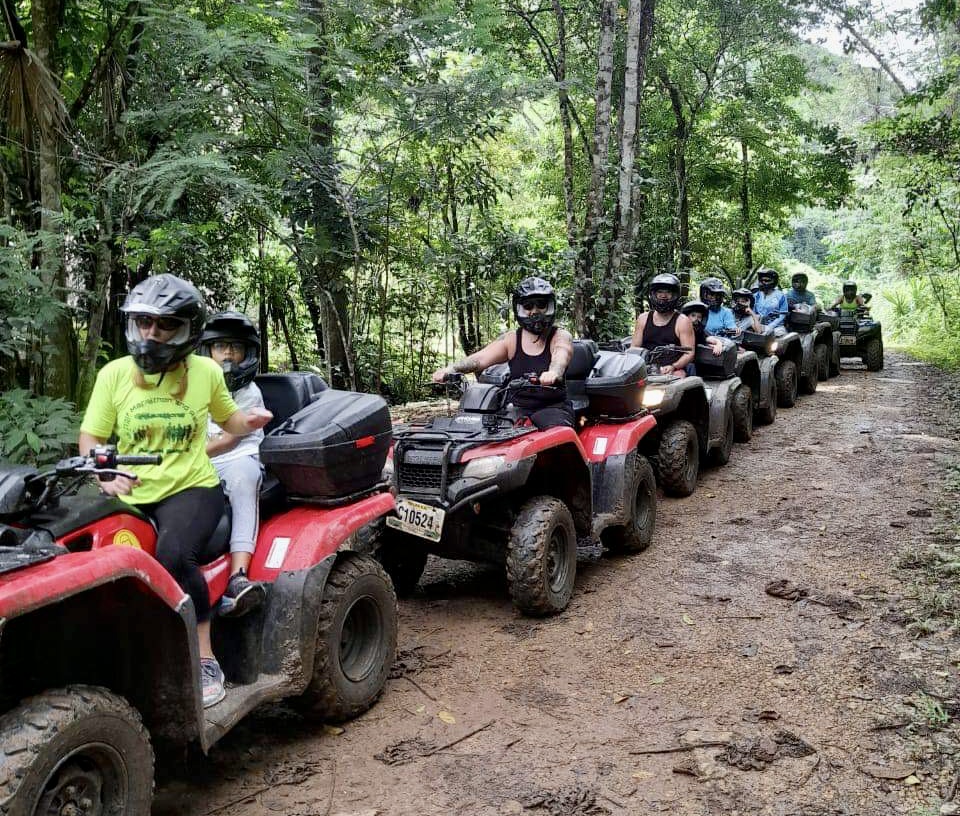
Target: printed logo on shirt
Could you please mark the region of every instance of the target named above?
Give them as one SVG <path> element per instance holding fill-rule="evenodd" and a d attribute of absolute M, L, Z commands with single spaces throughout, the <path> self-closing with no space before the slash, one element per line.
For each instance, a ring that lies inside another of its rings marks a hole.
<path fill-rule="evenodd" d="M 154 396 L 141 401 L 118 421 L 118 430 L 120 437 L 129 441 L 129 452 L 137 454 L 157 454 L 166 455 L 186 452 L 197 435 L 206 429 L 206 413 L 201 417 L 186 404 L 164 396 Z"/>

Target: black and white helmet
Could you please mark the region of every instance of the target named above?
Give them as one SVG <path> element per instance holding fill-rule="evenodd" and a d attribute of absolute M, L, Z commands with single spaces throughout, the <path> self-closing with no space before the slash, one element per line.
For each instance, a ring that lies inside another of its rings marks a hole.
<path fill-rule="evenodd" d="M 125 337 L 128 350 L 137 365 L 144 373 L 155 374 L 166 370 L 186 357 L 196 348 L 204 325 L 206 311 L 202 296 L 191 283 L 167 273 L 149 277 L 134 287 L 127 296 L 121 310 L 126 317 Z M 152 339 L 145 339 L 140 328 L 146 328 L 155 321 L 160 329 L 175 332 L 164 342 Z"/>
<path fill-rule="evenodd" d="M 512 297 L 513 312 L 518 324 L 524 329 L 538 336 L 546 333 L 553 326 L 556 315 L 556 298 L 553 286 L 547 281 L 538 277 L 527 277 L 519 282 L 514 289 Z"/>
<path fill-rule="evenodd" d="M 732 309 L 736 316 L 741 316 L 746 314 L 746 307 L 752 306 L 754 301 L 754 294 L 749 288 L 743 287 L 732 291 Z M 747 300 L 748 304 L 742 304 L 743 299 Z"/>
<path fill-rule="evenodd" d="M 842 285 L 843 296 L 852 297 L 857 295 L 858 287 L 856 281 L 850 280 L 845 280 Z"/>
<path fill-rule="evenodd" d="M 794 290 L 801 292 L 807 289 L 809 280 L 808 275 L 802 272 L 796 272 L 791 278 L 791 285 Z"/>
<path fill-rule="evenodd" d="M 699 291 L 700 300 L 710 308 L 715 309 L 719 309 L 727 295 L 726 288 L 721 280 L 715 277 L 711 277 L 706 279 L 700 284 Z"/>
<path fill-rule="evenodd" d="M 680 303 L 682 287 L 679 278 L 671 273 L 663 273 L 653 277 L 648 287 L 648 296 L 652 309 L 661 313 L 667 313 L 675 311 Z M 673 296 L 668 300 L 659 300 L 655 297 L 655 293 L 662 290 L 669 290 Z"/>
<path fill-rule="evenodd" d="M 246 315 L 231 310 L 214 314 L 207 322 L 200 339 L 199 353 L 210 358 L 214 341 L 239 342 L 244 344 L 244 356 L 238 364 L 228 360 L 221 363 L 228 389 L 233 392 L 249 384 L 257 373 L 261 343 L 257 328 Z"/>
<path fill-rule="evenodd" d="M 682 314 L 689 316 L 694 313 L 699 313 L 705 323 L 708 315 L 708 305 L 701 300 L 691 300 L 684 304 L 681 310 Z"/>

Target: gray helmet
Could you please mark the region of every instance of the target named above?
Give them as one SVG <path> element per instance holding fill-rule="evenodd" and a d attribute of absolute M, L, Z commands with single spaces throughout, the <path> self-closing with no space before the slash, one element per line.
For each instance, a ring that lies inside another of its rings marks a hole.
<path fill-rule="evenodd" d="M 128 350 L 137 365 L 144 373 L 153 374 L 164 371 L 190 354 L 196 347 L 203 328 L 206 312 L 202 297 L 197 289 L 190 283 L 171 274 L 160 274 L 146 279 L 134 287 L 127 296 L 120 311 L 127 317 L 125 336 Z M 144 338 L 137 323 L 147 319 L 170 322 L 174 334 L 164 342 Z"/>
<path fill-rule="evenodd" d="M 746 309 L 738 303 L 738 298 L 745 298 L 749 300 L 751 305 L 753 304 L 754 294 L 749 288 L 743 287 L 737 289 L 732 292 L 732 309 L 735 315 L 742 316 L 746 314 Z"/>
<path fill-rule="evenodd" d="M 680 302 L 682 288 L 679 278 L 671 272 L 655 275 L 648 287 L 648 297 L 652 308 L 656 311 L 662 313 L 668 313 L 676 310 Z M 674 295 L 669 301 L 660 301 L 654 295 L 655 291 L 665 289 L 670 290 Z"/>
<path fill-rule="evenodd" d="M 232 392 L 250 383 L 257 373 L 261 343 L 257 328 L 246 315 L 232 310 L 214 314 L 208 321 L 200 338 L 199 354 L 210 357 L 212 344 L 216 340 L 238 341 L 245 344 L 245 353 L 243 358 L 238 364 L 228 360 L 221 364 L 228 389 Z"/>
<path fill-rule="evenodd" d="M 546 333 L 553 326 L 556 313 L 556 298 L 553 286 L 547 281 L 538 277 L 529 277 L 520 281 L 513 290 L 512 303 L 514 315 L 519 325 L 524 329 L 538 336 Z M 532 312 L 528 310 L 537 308 L 540 312 Z"/>
<path fill-rule="evenodd" d="M 710 277 L 701 282 L 699 290 L 700 301 L 704 302 L 710 308 L 716 310 L 720 308 L 727 293 L 726 289 L 722 281 L 718 278 L 714 277 Z"/>
<path fill-rule="evenodd" d="M 807 288 L 809 278 L 806 273 L 798 272 L 791 277 L 791 285 L 794 290 L 801 292 Z"/>
<path fill-rule="evenodd" d="M 843 282 L 842 287 L 842 291 L 844 295 L 850 294 L 855 295 L 857 294 L 858 286 L 856 282 L 852 280 L 848 280 Z"/>
<path fill-rule="evenodd" d="M 707 304 L 700 300 L 692 300 L 685 303 L 681 309 L 682 314 L 687 315 L 696 312 L 700 313 L 704 321 L 706 320 L 709 308 Z"/>

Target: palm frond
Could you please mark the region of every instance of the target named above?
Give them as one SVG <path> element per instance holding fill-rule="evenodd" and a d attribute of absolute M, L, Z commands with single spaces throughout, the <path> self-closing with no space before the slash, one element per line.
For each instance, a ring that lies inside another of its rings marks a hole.
<path fill-rule="evenodd" d="M 23 47 L 18 41 L 0 43 L 0 118 L 7 123 L 11 132 L 19 135 L 26 144 L 34 133 L 43 138 L 51 137 L 64 129 L 67 119 L 67 109 L 55 78 L 30 49 Z"/>

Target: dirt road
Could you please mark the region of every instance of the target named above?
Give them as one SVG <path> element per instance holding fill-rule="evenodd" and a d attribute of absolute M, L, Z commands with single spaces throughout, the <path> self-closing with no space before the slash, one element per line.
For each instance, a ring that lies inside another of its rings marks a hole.
<path fill-rule="evenodd" d="M 694 497 L 661 501 L 654 545 L 643 554 L 582 567 L 573 601 L 563 616 L 542 620 L 523 619 L 513 611 L 500 574 L 482 567 L 432 560 L 418 594 L 401 603 L 400 662 L 380 704 L 341 730 L 310 727 L 284 706 L 267 707 L 246 721 L 188 774 L 180 771 L 160 786 L 155 814 L 252 816 L 262 814 L 367 816 L 645 814 L 935 814 L 957 791 L 956 675 L 960 649 L 950 626 L 960 614 L 944 564 L 960 570 L 960 556 L 942 556 L 957 538 L 946 525 L 957 501 L 947 467 L 957 459 L 955 393 L 926 388 L 927 368 L 890 354 L 879 375 L 849 369 L 735 450 L 729 466 L 703 474 Z"/>

